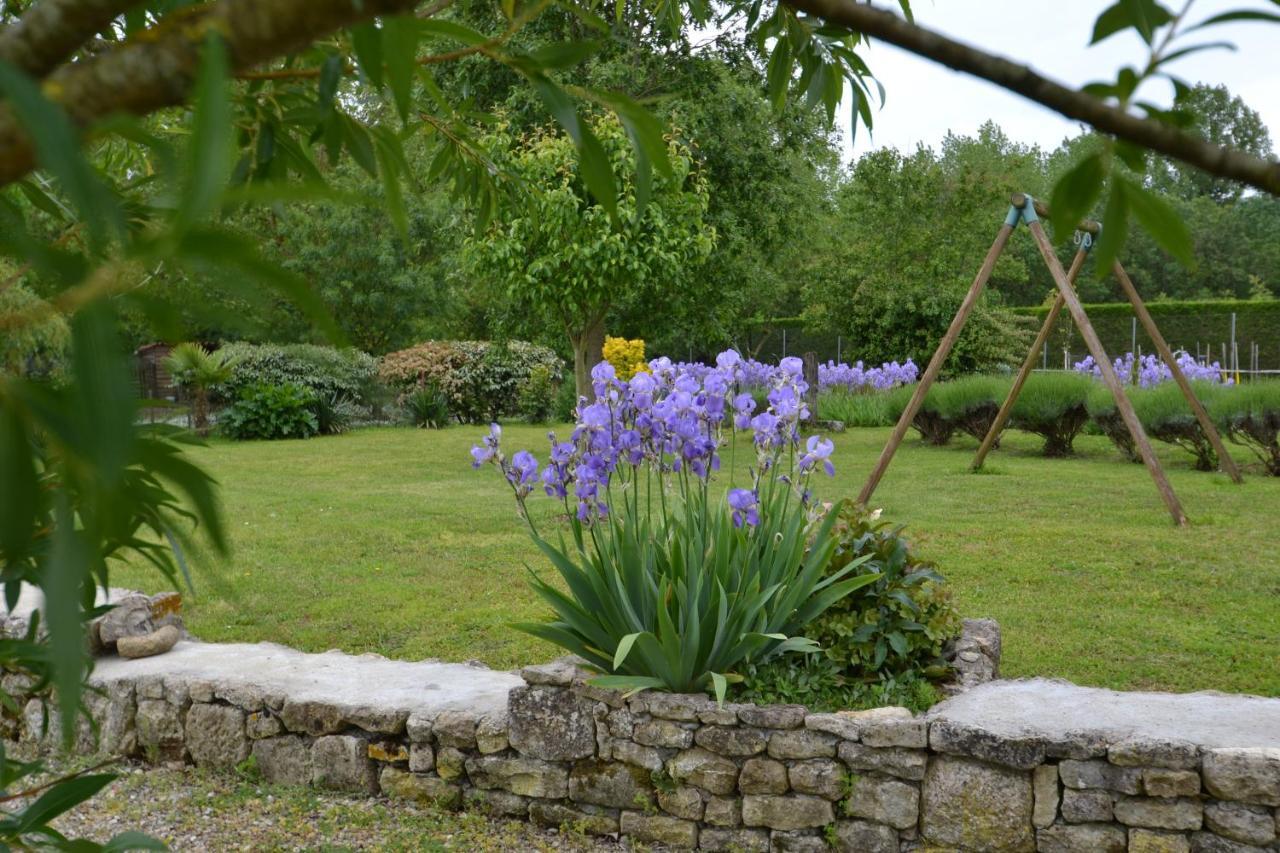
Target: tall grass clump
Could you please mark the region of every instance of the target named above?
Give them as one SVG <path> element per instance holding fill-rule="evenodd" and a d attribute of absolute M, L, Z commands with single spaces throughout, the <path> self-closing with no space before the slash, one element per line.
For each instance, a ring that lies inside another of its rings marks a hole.
<path fill-rule="evenodd" d="M 842 389 L 835 389 L 821 393 L 818 403 L 818 415 L 821 420 L 842 422 L 846 427 L 873 427 L 892 426 L 895 420 L 888 415 L 888 394 L 884 392 L 852 392 Z"/>
<path fill-rule="evenodd" d="M 926 395 L 912 422 L 912 427 L 918 431 L 925 442 L 930 445 L 941 446 L 948 444 L 956 429 L 955 424 L 943 416 L 938 408 L 938 386 L 934 385 Z M 915 385 L 899 387 L 890 392 L 885 399 L 885 411 L 890 423 L 896 423 L 904 412 L 915 389 Z"/>
<path fill-rule="evenodd" d="M 1266 472 L 1274 476 L 1280 476 L 1280 381 L 1264 380 L 1224 389 L 1208 405 L 1210 414 L 1225 430 L 1230 440 L 1249 449 L 1261 462 Z"/>
<path fill-rule="evenodd" d="M 1095 382 L 1088 376 L 1074 373 L 1033 373 L 1027 380 L 1010 414 L 1010 422 L 1013 427 L 1042 436 L 1045 440 L 1043 452 L 1046 457 L 1059 457 L 1074 454 L 1073 442 L 1088 421 L 1086 402 Z"/>
<path fill-rule="evenodd" d="M 930 393 L 938 414 L 960 431 L 982 442 L 991 427 L 1002 403 L 1007 396 L 1012 384 L 1011 378 L 997 375 L 972 375 L 959 378 L 936 386 Z"/>

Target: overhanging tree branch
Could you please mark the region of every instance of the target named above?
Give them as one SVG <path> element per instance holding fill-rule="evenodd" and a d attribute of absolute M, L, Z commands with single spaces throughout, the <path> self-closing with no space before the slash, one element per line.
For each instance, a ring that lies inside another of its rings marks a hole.
<path fill-rule="evenodd" d="M 1280 162 L 1271 161 L 1213 143 L 1160 122 L 1136 116 L 1083 92 L 1073 90 L 1040 75 L 1028 67 L 968 46 L 909 22 L 888 11 L 857 0 L 783 0 L 787 5 L 904 49 L 915 54 L 991 82 L 1107 134 L 1182 161 L 1219 177 L 1229 178 L 1280 197 Z"/>
<path fill-rule="evenodd" d="M 36 78 L 42 78 L 63 63 L 96 34 L 102 31 L 118 16 L 136 4 L 137 0 L 43 0 L 30 7 L 20 19 L 0 32 L 0 59 Z"/>
<path fill-rule="evenodd" d="M 141 115 L 185 102 L 196 75 L 202 48 L 209 33 L 216 32 L 224 39 L 233 71 L 244 70 L 305 47 L 317 39 L 349 25 L 381 15 L 402 13 L 417 5 L 418 0 L 223 0 L 204 6 L 180 10 L 146 32 L 143 38 L 134 38 L 107 54 L 60 68 L 45 81 L 45 93 L 67 110 L 74 124 L 82 129 L 114 113 Z M 35 152 L 30 139 L 7 107 L 0 107 L 0 187 L 8 184 L 30 172 L 35 167 Z"/>

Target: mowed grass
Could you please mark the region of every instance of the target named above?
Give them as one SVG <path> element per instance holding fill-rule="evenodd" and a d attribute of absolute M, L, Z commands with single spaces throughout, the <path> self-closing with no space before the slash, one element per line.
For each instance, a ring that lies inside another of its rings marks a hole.
<path fill-rule="evenodd" d="M 1187 530 L 1173 527 L 1144 467 L 1122 461 L 1105 438 L 1084 436 L 1076 440 L 1077 458 L 1048 460 L 1038 456 L 1039 438 L 1010 431 L 981 476 L 966 470 L 976 443 L 958 438 L 950 448 L 927 448 L 912 436 L 903 446 L 872 501 L 894 522 L 904 523 L 917 549 L 951 579 L 962 614 L 997 618 L 1004 629 L 1004 676 L 1047 676 L 1121 689 L 1220 690 L 1280 696 L 1280 479 L 1252 475 L 1239 487 L 1222 475 L 1192 471 L 1185 453 L 1160 447 L 1172 483 L 1193 522 Z M 528 539 L 507 488 L 491 469 L 472 471 L 467 450 L 483 429 L 458 427 L 441 431 L 383 428 L 306 441 L 215 443 L 192 454 L 219 478 L 235 555 L 229 563 L 199 571 L 185 610 L 193 633 L 210 641 L 275 641 L 315 652 L 333 648 L 405 658 L 477 659 L 500 669 L 551 658 L 559 651 L 508 627 L 510 622 L 542 618 L 547 611 L 527 587 L 525 563 L 544 573 L 550 570 Z M 816 483 L 823 499 L 855 495 L 890 433 L 879 428 L 851 430 L 837 438 L 837 477 Z M 545 456 L 545 428 L 509 425 L 503 439 L 509 453 L 523 445 Z M 112 583 L 154 590 L 164 585 L 152 571 L 128 565 L 114 574 Z M 540 497 L 534 501 L 541 524 L 554 525 L 557 504 Z"/>

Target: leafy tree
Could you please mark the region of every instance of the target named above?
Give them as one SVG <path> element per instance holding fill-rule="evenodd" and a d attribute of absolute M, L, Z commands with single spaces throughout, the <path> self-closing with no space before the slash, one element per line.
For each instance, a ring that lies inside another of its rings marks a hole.
<path fill-rule="evenodd" d="M 625 131 L 618 121 L 603 116 L 590 124 L 606 153 L 617 189 L 616 216 L 610 214 L 589 189 L 570 139 L 549 129 L 535 130 L 517 139 L 506 124 L 499 124 L 485 140 L 494 162 L 508 179 L 510 213 L 470 242 L 468 255 L 477 275 L 488 276 L 505 288 L 507 299 L 564 329 L 573 350 L 576 386 L 580 395 L 590 391 L 590 368 L 601 360 L 606 317 L 612 307 L 659 294 L 680 299 L 694 279 L 691 271 L 710 251 L 715 232 L 703 223 L 708 201 L 705 183 L 693 167 L 687 148 L 673 138 L 667 144 L 668 174 L 655 173 L 647 186 L 641 182 Z"/>
<path fill-rule="evenodd" d="M 1199 83 L 1189 89 L 1182 90 L 1174 100 L 1174 109 L 1185 116 L 1192 131 L 1215 143 L 1265 158 L 1273 157 L 1272 143 L 1269 132 L 1260 114 L 1251 108 L 1238 96 L 1232 95 L 1226 86 Z M 1238 183 L 1218 178 L 1174 160 L 1162 157 L 1153 165 L 1152 178 L 1155 187 L 1184 199 L 1207 197 L 1219 203 L 1236 202 L 1242 197 L 1243 187 Z"/>
<path fill-rule="evenodd" d="M 834 229 L 844 250 L 833 258 L 824 276 L 814 280 L 806 292 L 806 316 L 813 324 L 845 335 L 849 356 L 876 362 L 912 358 L 922 364 L 932 355 L 961 302 L 998 228 L 999 202 L 993 203 L 992 172 L 962 162 L 960 140 L 950 139 L 950 160 L 945 164 L 923 147 L 909 157 L 889 148 L 870 153 L 856 162 L 838 191 Z M 978 303 L 948 365 L 959 373 L 1019 362 L 1030 339 L 1016 322 L 997 309 L 997 297 L 989 293 Z M 1014 253 L 1005 253 L 996 267 L 1001 279 L 1025 275 L 1025 265 Z"/>

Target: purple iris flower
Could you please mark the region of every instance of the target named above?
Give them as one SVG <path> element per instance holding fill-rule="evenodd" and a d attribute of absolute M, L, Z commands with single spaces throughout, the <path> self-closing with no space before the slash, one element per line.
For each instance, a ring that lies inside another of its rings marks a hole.
<path fill-rule="evenodd" d="M 479 468 L 483 465 L 499 457 L 500 452 L 501 428 L 499 424 L 493 422 L 490 426 L 490 432 L 482 438 L 481 444 L 473 446 L 471 453 L 473 459 L 472 468 Z"/>
<path fill-rule="evenodd" d="M 728 492 L 727 499 L 732 511 L 732 520 L 735 527 L 741 528 L 745 522 L 749 526 L 755 527 L 759 524 L 758 503 L 758 498 L 755 492 L 746 489 L 736 488 Z"/>
<path fill-rule="evenodd" d="M 799 461 L 799 467 L 801 471 L 806 472 L 812 469 L 818 462 L 822 463 L 824 469 L 828 476 L 834 476 L 835 469 L 830 457 L 834 449 L 833 441 L 815 436 L 810 436 L 806 444 L 806 452 Z"/>

